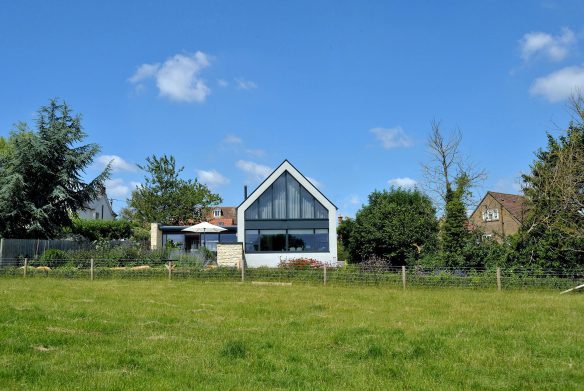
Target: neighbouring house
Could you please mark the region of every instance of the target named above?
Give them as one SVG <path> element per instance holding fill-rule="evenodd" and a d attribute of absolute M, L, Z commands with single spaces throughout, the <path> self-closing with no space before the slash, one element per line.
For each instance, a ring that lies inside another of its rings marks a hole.
<path fill-rule="evenodd" d="M 517 233 L 522 224 L 526 209 L 526 198 L 519 195 L 510 194 L 488 191 L 469 218 L 472 227 L 480 229 L 483 233 L 483 238 L 492 238 L 496 240 L 501 240 L 507 236 Z"/>
<path fill-rule="evenodd" d="M 113 211 L 111 202 L 106 193 L 106 189 L 102 186 L 99 196 L 88 204 L 85 208 L 77 211 L 77 215 L 82 219 L 99 220 L 106 220 L 113 221 L 118 215 Z"/>
<path fill-rule="evenodd" d="M 180 248 L 187 252 L 194 252 L 204 245 L 207 248 L 212 251 L 216 251 L 217 243 L 235 243 L 237 240 L 236 236 L 237 228 L 237 220 L 236 207 L 230 206 L 214 206 L 207 213 L 204 220 L 212 224 L 225 228 L 227 230 L 220 233 L 207 233 L 203 234 L 190 232 L 183 232 L 182 230 L 199 222 L 192 222 L 192 224 L 176 226 L 172 225 L 163 225 L 156 223 L 151 223 L 151 248 L 156 249 L 167 247 L 170 245 Z"/>
<path fill-rule="evenodd" d="M 336 206 L 286 159 L 282 164 L 275 169 L 237 208 L 237 241 L 244 244 L 245 259 L 248 266 L 252 267 L 263 266 L 276 266 L 283 260 L 298 258 L 312 258 L 322 262 L 337 264 L 337 253 L 336 230 L 337 225 Z"/>
<path fill-rule="evenodd" d="M 155 223 L 151 224 L 151 248 L 162 248 L 169 245 L 178 246 L 186 251 L 197 251 L 205 242 L 205 247 L 215 252 L 218 243 L 242 243 L 245 255 L 245 261 L 248 267 L 269 266 L 276 266 L 283 260 L 299 258 L 310 258 L 330 264 L 337 264 L 337 252 L 336 229 L 337 225 L 336 206 L 286 159 L 248 196 L 245 190 L 244 200 L 237 208 L 220 206 L 211 208 L 206 220 L 227 230 L 217 234 L 200 234 L 181 231 L 188 226 L 166 226 Z"/>

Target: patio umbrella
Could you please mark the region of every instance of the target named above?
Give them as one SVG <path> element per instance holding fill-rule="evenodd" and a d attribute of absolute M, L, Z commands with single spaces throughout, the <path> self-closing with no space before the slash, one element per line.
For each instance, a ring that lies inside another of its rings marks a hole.
<path fill-rule="evenodd" d="M 205 247 L 205 239 L 206 241 L 205 234 L 208 233 L 218 233 L 226 230 L 225 228 L 214 225 L 207 222 L 203 222 L 186 228 L 181 231 L 183 231 L 199 233 L 203 233 L 204 242 L 203 244 Z"/>

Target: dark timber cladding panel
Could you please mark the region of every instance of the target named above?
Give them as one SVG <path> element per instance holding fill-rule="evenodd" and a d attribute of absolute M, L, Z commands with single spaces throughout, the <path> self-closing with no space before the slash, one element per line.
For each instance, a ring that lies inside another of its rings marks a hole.
<path fill-rule="evenodd" d="M 268 220 L 264 221 L 258 220 L 257 221 L 251 220 L 246 220 L 245 229 L 295 229 L 328 228 L 329 220 Z"/>

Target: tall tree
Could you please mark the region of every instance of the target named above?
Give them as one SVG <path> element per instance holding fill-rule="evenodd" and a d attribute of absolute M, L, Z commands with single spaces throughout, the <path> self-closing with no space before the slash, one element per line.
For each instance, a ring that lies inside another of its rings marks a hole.
<path fill-rule="evenodd" d="M 358 212 L 354 221 L 350 220 L 346 223 L 341 225 L 342 240 L 348 244 L 352 262 L 359 262 L 374 256 L 383 258 L 393 265 L 404 265 L 409 261 L 414 261 L 423 253 L 431 251 L 435 248 L 438 225 L 433 205 L 429 197 L 418 190 L 393 189 L 389 191 L 376 191 L 369 195 L 369 202 Z"/>
<path fill-rule="evenodd" d="M 442 251 L 452 258 L 449 263 L 456 264 L 460 263 L 460 254 L 466 243 L 470 234 L 468 230 L 466 211 L 472 200 L 472 188 L 482 181 L 486 176 L 485 171 L 477 169 L 462 153 L 461 148 L 462 135 L 459 130 L 448 137 L 445 137 L 438 122 L 434 121 L 431 125 L 432 129 L 427 143 L 430 153 L 430 161 L 422 166 L 425 179 L 425 185 L 428 191 L 436 195 L 436 202 L 443 211 L 443 218 L 440 233 Z"/>
<path fill-rule="evenodd" d="M 523 176 L 525 187 L 524 192 L 530 202 L 530 207 L 522 227 L 520 245 L 521 253 L 519 262 L 550 267 L 559 267 L 584 265 L 584 110 L 582 110 L 582 96 L 573 99 L 573 107 L 578 116 L 569 126 L 564 134 L 556 138 L 548 134 L 547 148 L 538 151 L 530 173 Z"/>
<path fill-rule="evenodd" d="M 208 187 L 197 180 L 181 179 L 180 174 L 184 169 L 184 167 L 177 168 L 175 158 L 171 156 L 162 155 L 160 158 L 154 155 L 146 159 L 146 165 L 139 167 L 146 172 L 144 183 L 133 191 L 128 202 L 128 207 L 121 212 L 125 217 L 139 223 L 145 223 L 156 222 L 164 224 L 184 224 L 190 221 L 195 222 L 203 221 L 207 208 L 219 204 L 222 200 L 218 194 L 212 193 Z"/>
<path fill-rule="evenodd" d="M 30 130 L 26 124 L 20 123 L 9 139 L 9 153 L 0 153 L 0 236 L 16 238 L 52 238 L 58 236 L 64 227 L 70 227 L 72 223 L 70 214 L 86 205 L 97 196 L 109 174 L 109 166 L 94 179 L 87 184 L 82 178 L 85 169 L 89 166 L 100 149 L 96 144 L 81 144 L 86 136 L 82 129 L 80 116 L 73 114 L 65 102 L 51 100 L 48 105 L 39 109 L 35 131 Z"/>

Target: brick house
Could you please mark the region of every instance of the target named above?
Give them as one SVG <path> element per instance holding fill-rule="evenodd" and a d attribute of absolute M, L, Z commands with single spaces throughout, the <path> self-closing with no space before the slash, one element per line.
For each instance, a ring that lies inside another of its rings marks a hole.
<path fill-rule="evenodd" d="M 488 191 L 471 215 L 469 219 L 471 227 L 480 229 L 483 233 L 483 237 L 497 240 L 501 240 L 505 237 L 517 233 L 522 224 L 526 209 L 526 198 L 519 195 L 510 194 Z"/>
<path fill-rule="evenodd" d="M 230 206 L 218 206 L 210 209 L 210 210 L 205 220 L 212 224 L 223 227 L 226 226 L 237 226 L 237 218 L 236 207 Z"/>

